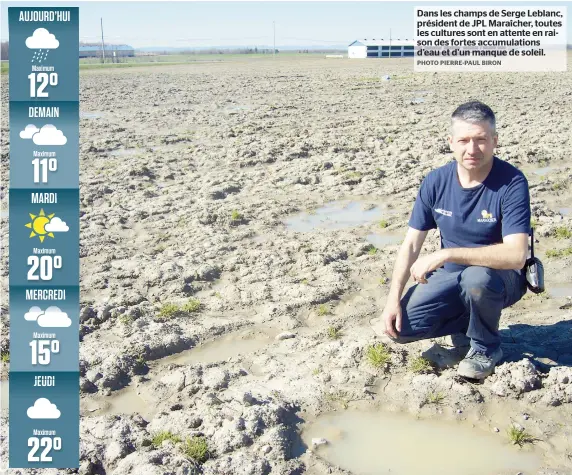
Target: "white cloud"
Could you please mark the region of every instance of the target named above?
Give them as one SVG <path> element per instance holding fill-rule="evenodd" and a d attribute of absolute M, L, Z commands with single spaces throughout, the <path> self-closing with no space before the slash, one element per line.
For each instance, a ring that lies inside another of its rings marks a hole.
<path fill-rule="evenodd" d="M 63 145 L 67 143 L 67 139 L 64 135 L 62 131 L 58 130 L 54 125 L 48 124 L 41 128 L 39 133 L 33 135 L 33 140 L 36 145 Z"/>
<path fill-rule="evenodd" d="M 31 139 L 34 134 L 40 131 L 39 130 L 35 125 L 31 124 L 30 124 L 26 126 L 24 130 L 20 132 L 20 138 L 25 139 Z"/>
<path fill-rule="evenodd" d="M 63 312 L 56 306 L 52 306 L 47 308 L 45 312 L 38 317 L 37 322 L 39 326 L 44 327 L 69 327 L 72 323 L 70 318 L 68 317 L 67 313 Z"/>
<path fill-rule="evenodd" d="M 26 39 L 26 46 L 31 49 L 55 49 L 59 47 L 59 42 L 54 35 L 50 33 L 47 29 L 43 28 L 39 28 L 34 31 L 33 35 Z"/>
<path fill-rule="evenodd" d="M 49 223 L 45 225 L 45 230 L 49 232 L 65 232 L 69 231 L 69 227 L 60 218 L 56 217 L 55 217 L 51 219 Z"/>
<path fill-rule="evenodd" d="M 35 401 L 34 406 L 28 408 L 27 413 L 28 417 L 32 419 L 58 419 L 61 414 L 56 405 L 51 403 L 47 398 L 40 398 Z"/>
<path fill-rule="evenodd" d="M 39 314 L 40 316 L 43 312 L 40 307 L 34 306 L 29 309 L 29 310 L 24 316 L 26 321 L 37 321 Z"/>

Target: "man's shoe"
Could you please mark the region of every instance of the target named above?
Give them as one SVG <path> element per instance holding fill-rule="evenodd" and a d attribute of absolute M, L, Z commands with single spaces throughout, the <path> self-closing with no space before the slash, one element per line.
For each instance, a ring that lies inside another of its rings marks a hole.
<path fill-rule="evenodd" d="M 457 370 L 459 375 L 468 378 L 481 380 L 492 374 L 497 363 L 502 359 L 503 355 L 502 349 L 500 347 L 488 357 L 483 352 L 475 351 L 472 347 L 463 360 L 460 362 Z"/>

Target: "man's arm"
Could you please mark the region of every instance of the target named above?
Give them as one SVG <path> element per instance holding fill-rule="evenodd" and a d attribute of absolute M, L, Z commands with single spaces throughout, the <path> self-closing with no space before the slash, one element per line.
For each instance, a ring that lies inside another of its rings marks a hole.
<path fill-rule="evenodd" d="M 448 262 L 469 266 L 473 265 L 487 267 L 495 269 L 512 269 L 519 270 L 523 268 L 528 256 L 528 235 L 524 233 L 518 233 L 505 236 L 503 239 L 503 243 L 475 248 L 454 248 L 442 249 L 419 259 L 411 266 L 411 275 L 417 282 L 426 283 L 425 275 Z"/>
<path fill-rule="evenodd" d="M 412 265 L 418 258 L 422 246 L 426 238 L 428 231 L 422 231 L 409 227 L 404 240 L 398 252 L 393 270 L 388 300 L 394 300 L 399 301 L 404 288 L 410 276 L 410 269 Z"/>
<path fill-rule="evenodd" d="M 400 302 L 402 292 L 406 283 L 409 278 L 411 265 L 417 260 L 428 231 L 422 231 L 409 227 L 408 231 L 398 253 L 394 266 L 389 293 L 381 318 L 385 325 L 385 332 L 395 338 L 399 335 L 396 333 L 401 331 L 401 322 L 402 318 Z"/>
<path fill-rule="evenodd" d="M 476 248 L 456 248 L 444 249 L 439 252 L 444 252 L 444 262 L 448 262 L 463 265 L 474 265 L 492 268 L 493 269 L 512 269 L 519 270 L 524 267 L 528 254 L 528 235 L 524 233 L 507 235 L 503 239 L 503 243 Z"/>

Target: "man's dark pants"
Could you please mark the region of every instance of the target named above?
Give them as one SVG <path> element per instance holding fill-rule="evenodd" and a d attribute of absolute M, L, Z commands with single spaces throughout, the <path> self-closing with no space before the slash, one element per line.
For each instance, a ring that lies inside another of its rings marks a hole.
<path fill-rule="evenodd" d="M 500 347 L 501 340 L 498 329 L 502 309 L 513 305 L 526 293 L 526 282 L 524 272 L 512 270 L 499 270 L 478 266 L 470 266 L 461 271 L 448 272 L 441 267 L 429 275 L 427 284 L 417 284 L 410 288 L 401 300 L 402 318 L 402 328 L 396 341 L 402 343 L 460 333 L 466 334 L 471 340 L 472 349 L 489 355 Z"/>

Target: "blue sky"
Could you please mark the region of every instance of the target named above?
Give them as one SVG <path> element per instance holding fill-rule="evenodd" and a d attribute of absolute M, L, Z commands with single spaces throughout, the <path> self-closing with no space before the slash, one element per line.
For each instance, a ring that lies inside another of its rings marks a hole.
<path fill-rule="evenodd" d="M 0 37 L 4 40 L 8 39 L 7 16 L 7 6 L 80 6 L 80 37 L 82 41 L 98 41 L 100 37 L 100 20 L 102 16 L 106 42 L 130 44 L 135 47 L 154 46 L 185 47 L 222 46 L 256 46 L 273 45 L 273 21 L 276 22 L 276 46 L 314 45 L 319 46 L 346 45 L 358 38 L 388 38 L 391 27 L 392 38 L 414 38 L 414 8 L 418 6 L 467 6 L 471 5 L 525 7 L 568 6 L 568 15 L 572 14 L 572 2 L 511 1 L 493 2 L 465 2 L 458 0 L 454 2 L 230 2 L 13 2 L 2 2 L 1 11 L 2 15 Z M 572 43 L 572 22 L 568 21 L 567 42 Z"/>

